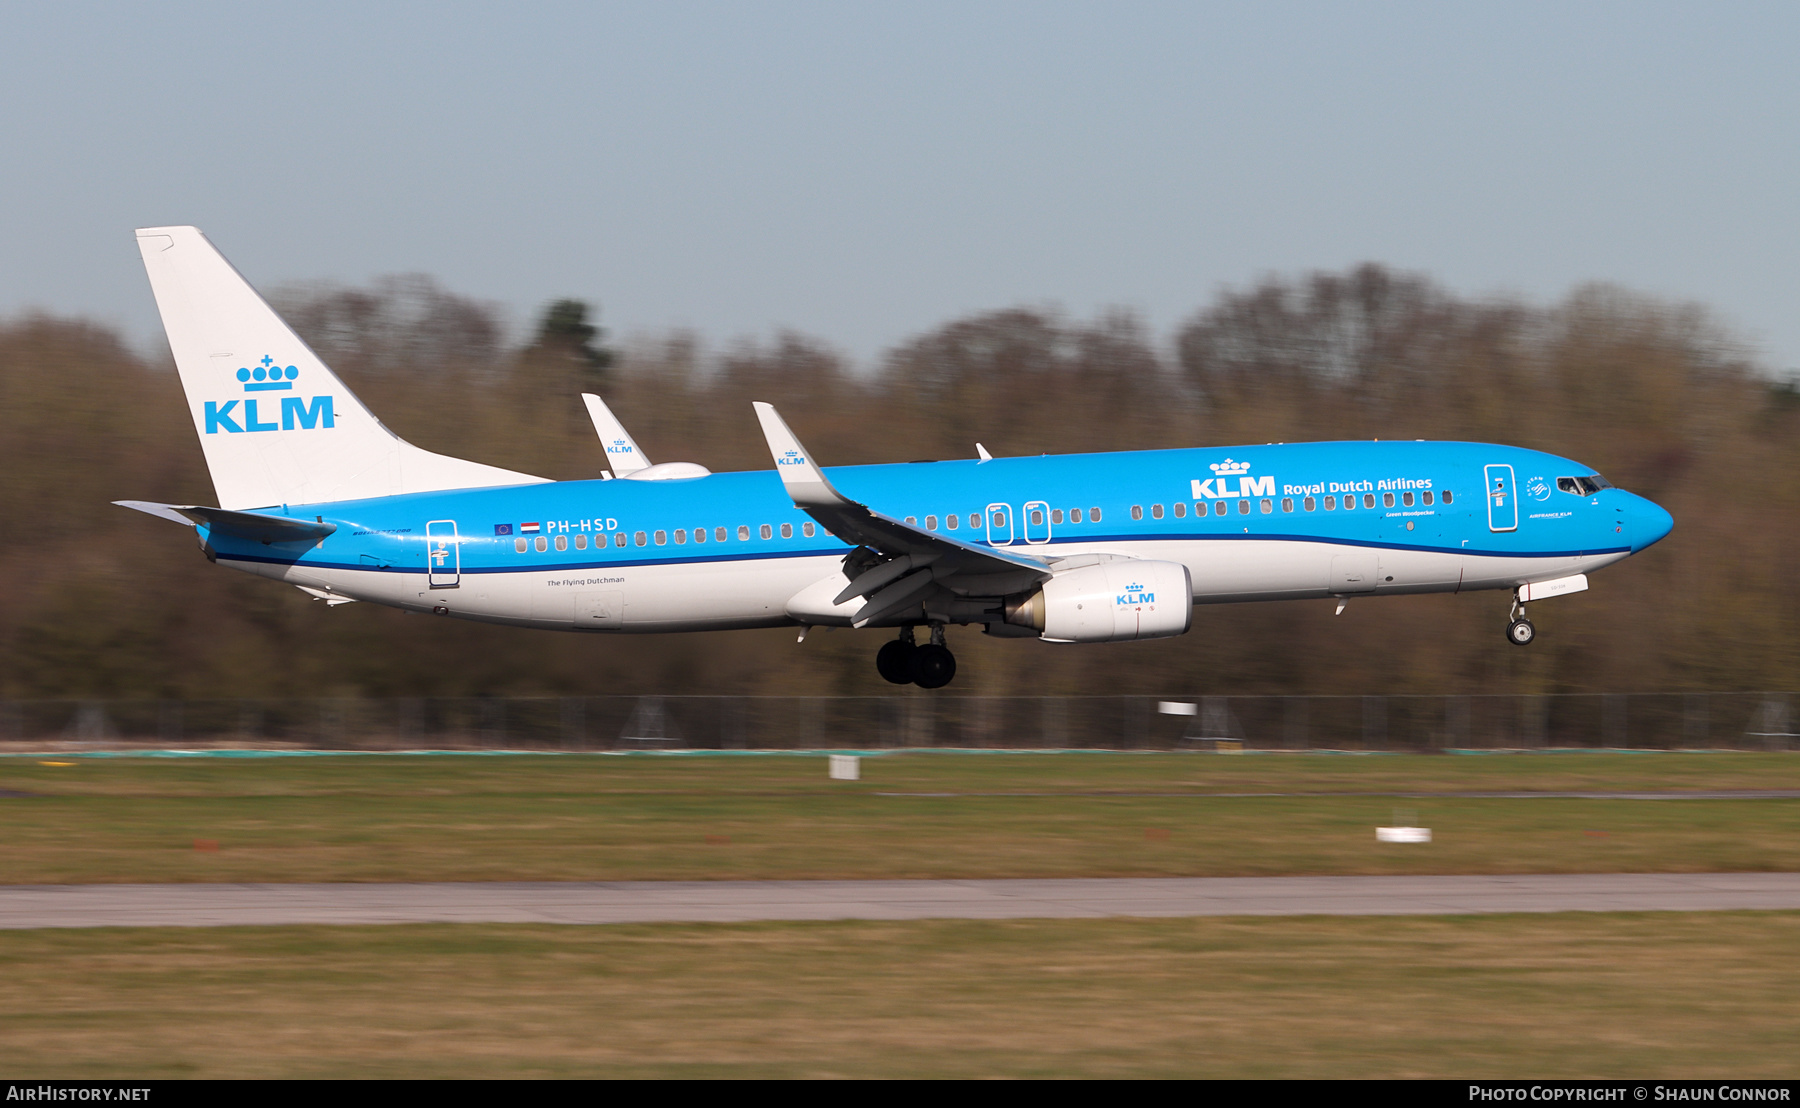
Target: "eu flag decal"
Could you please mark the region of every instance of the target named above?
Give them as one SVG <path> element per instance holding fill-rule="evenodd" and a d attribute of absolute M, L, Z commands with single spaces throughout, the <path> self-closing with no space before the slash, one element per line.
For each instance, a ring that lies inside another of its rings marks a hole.
<path fill-rule="evenodd" d="M 494 525 L 494 534 L 497 536 L 504 536 L 511 535 L 513 531 L 513 526 L 509 523 L 504 524 L 498 524 Z"/>

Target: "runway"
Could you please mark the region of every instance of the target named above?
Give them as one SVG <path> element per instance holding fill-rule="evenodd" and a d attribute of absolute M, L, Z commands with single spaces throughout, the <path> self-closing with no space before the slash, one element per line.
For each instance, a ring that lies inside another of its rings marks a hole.
<path fill-rule="evenodd" d="M 1800 873 L 1705 873 L 1094 879 L 344 884 L 212 884 L 0 886 L 0 929 L 99 927 L 426 923 L 430 922 L 595 924 L 677 922 L 1155 917 L 1263 915 L 1395 915 L 1581 911 L 1705 911 L 1739 909 L 1800 909 Z"/>

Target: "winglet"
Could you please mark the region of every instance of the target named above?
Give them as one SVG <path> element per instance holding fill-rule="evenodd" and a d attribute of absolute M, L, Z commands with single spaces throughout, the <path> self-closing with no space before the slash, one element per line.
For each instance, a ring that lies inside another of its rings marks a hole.
<path fill-rule="evenodd" d="M 975 443 L 978 454 L 979 462 L 985 462 L 993 460 L 993 456 L 981 442 Z"/>
<path fill-rule="evenodd" d="M 606 453 L 608 463 L 614 475 L 620 477 L 648 468 L 651 464 L 618 419 L 598 395 L 590 393 L 581 393 L 589 415 Z"/>
<path fill-rule="evenodd" d="M 796 505 L 800 508 L 838 506 L 851 503 L 830 484 L 774 407 L 766 402 L 752 402 L 784 487 Z"/>

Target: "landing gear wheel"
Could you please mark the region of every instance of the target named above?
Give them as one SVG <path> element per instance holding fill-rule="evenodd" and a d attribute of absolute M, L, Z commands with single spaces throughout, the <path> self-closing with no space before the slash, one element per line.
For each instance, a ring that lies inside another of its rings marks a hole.
<path fill-rule="evenodd" d="M 947 685 L 954 677 L 956 670 L 954 655 L 944 646 L 933 643 L 918 647 L 912 659 L 914 681 L 920 688 L 935 689 Z"/>
<path fill-rule="evenodd" d="M 1528 645 L 1534 640 L 1536 632 L 1534 626 L 1528 619 L 1518 618 L 1509 624 L 1507 631 L 1508 640 L 1515 645 L 1523 646 Z"/>
<path fill-rule="evenodd" d="M 919 648 L 909 641 L 898 639 L 885 643 L 876 656 L 876 666 L 881 676 L 887 681 L 898 685 L 911 684 L 914 680 L 914 658 Z"/>

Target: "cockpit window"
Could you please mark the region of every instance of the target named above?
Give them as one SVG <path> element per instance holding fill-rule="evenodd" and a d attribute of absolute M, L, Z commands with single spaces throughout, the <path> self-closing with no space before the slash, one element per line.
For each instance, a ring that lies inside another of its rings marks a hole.
<path fill-rule="evenodd" d="M 1560 490 L 1577 495 L 1591 495 L 1605 488 L 1614 487 L 1597 474 L 1577 477 L 1558 477 L 1557 486 Z"/>

